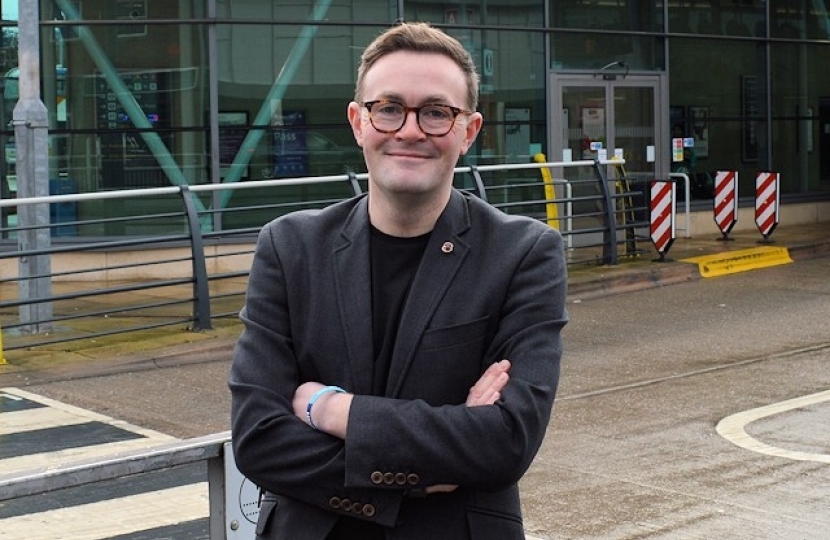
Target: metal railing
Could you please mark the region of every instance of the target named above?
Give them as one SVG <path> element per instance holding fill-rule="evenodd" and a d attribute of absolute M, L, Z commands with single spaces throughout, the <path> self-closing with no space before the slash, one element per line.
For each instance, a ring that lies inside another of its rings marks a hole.
<path fill-rule="evenodd" d="M 242 304 L 256 234 L 264 223 L 276 216 L 303 208 L 322 207 L 366 191 L 367 174 L 349 174 L 336 176 L 258 181 L 57 195 L 36 198 L 0 200 L 0 212 L 48 206 L 52 212 L 48 225 L 11 225 L 0 228 L 0 266 L 0 322 L 6 351 L 139 331 L 150 332 L 179 324 L 195 331 L 211 329 L 218 321 L 235 321 Z M 471 192 L 506 213 L 531 216 L 559 229 L 566 241 L 568 264 L 619 264 L 620 258 L 640 254 L 648 237 L 646 190 L 641 178 L 607 178 L 606 169 L 621 162 L 579 161 L 575 162 L 469 166 L 456 168 L 456 187 Z M 46 228 L 52 240 L 44 247 L 14 240 Z M 22 271 L 23 262 L 40 257 L 48 259 L 47 271 Z M 28 285 L 40 279 L 51 285 L 48 294 L 32 294 Z M 232 202 L 216 210 L 207 204 L 221 199 Z M 79 220 L 80 212 L 97 216 Z"/>
<path fill-rule="evenodd" d="M 205 462 L 207 466 L 209 501 L 209 539 L 214 540 L 224 540 L 227 536 L 225 532 L 226 500 L 225 448 L 230 439 L 230 432 L 223 432 L 203 437 L 167 443 L 145 449 L 114 454 L 106 458 L 55 464 L 44 470 L 33 470 L 21 473 L 0 474 L 0 502 L 78 487 L 110 480 L 138 475 L 185 465 Z"/>
<path fill-rule="evenodd" d="M 690 210 L 691 200 L 691 185 L 689 176 L 685 173 L 669 173 L 668 175 L 669 179 L 678 179 L 683 181 L 684 197 L 683 201 L 684 203 L 684 220 L 682 228 L 679 225 L 676 229 L 684 231 L 684 238 L 691 238 Z"/>

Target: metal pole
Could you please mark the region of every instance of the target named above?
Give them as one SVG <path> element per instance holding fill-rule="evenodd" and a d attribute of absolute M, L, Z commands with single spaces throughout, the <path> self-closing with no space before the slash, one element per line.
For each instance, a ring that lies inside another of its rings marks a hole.
<path fill-rule="evenodd" d="M 210 298 L 203 240 L 197 211 L 193 201 L 195 197 L 191 197 L 191 192 L 188 186 L 183 185 L 179 187 L 185 210 L 191 242 L 191 254 L 193 277 L 193 331 L 202 331 L 212 329 L 211 321 Z"/>
<path fill-rule="evenodd" d="M 39 4 L 37 0 L 20 0 L 18 33 L 19 99 L 13 111 L 13 122 L 15 134 L 18 198 L 49 196 L 48 129 L 48 114 L 40 94 L 40 77 L 38 11 Z M 19 297 L 29 301 L 18 309 L 24 333 L 43 333 L 51 331 L 52 303 L 36 301 L 51 297 L 51 260 L 49 255 L 37 255 L 21 258 L 19 262 Z M 18 246 L 21 251 L 38 250 L 48 250 L 51 246 L 50 209 L 47 203 L 28 205 L 20 205 L 18 212 L 19 223 Z"/>
<path fill-rule="evenodd" d="M 598 159 L 594 163 L 595 174 L 602 194 L 604 199 L 604 219 L 603 264 L 612 265 L 616 265 L 618 260 L 617 245 L 617 237 L 615 207 L 615 202 L 608 185 L 608 181 L 604 172 L 604 168 Z"/>
<path fill-rule="evenodd" d="M 478 196 L 485 202 L 488 202 L 488 198 L 484 183 L 481 177 L 478 167 L 474 165 L 470 165 L 470 170 L 473 177 L 476 188 L 478 192 Z"/>

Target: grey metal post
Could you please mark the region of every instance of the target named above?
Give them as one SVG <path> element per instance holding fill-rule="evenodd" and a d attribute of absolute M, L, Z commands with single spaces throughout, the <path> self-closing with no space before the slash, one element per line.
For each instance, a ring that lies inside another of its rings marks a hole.
<path fill-rule="evenodd" d="M 227 540 L 226 525 L 225 525 L 227 512 L 225 506 L 226 479 L 224 461 L 224 451 L 218 457 L 208 458 L 207 463 L 209 494 L 209 540 Z M 221 445 L 223 451 L 226 445 Z"/>
<path fill-rule="evenodd" d="M 488 198 L 486 190 L 484 184 L 477 166 L 471 164 L 470 169 L 475 183 L 479 198 L 481 198 L 484 202 L 488 202 Z"/>
<path fill-rule="evenodd" d="M 616 265 L 618 261 L 616 220 L 615 207 L 615 201 L 612 195 L 603 167 L 598 159 L 594 159 L 594 170 L 604 201 L 603 262 L 603 264 Z"/>
<path fill-rule="evenodd" d="M 179 186 L 185 210 L 191 242 L 191 257 L 193 273 L 193 331 L 212 330 L 210 298 L 203 240 L 198 214 L 193 200 L 192 193 L 187 185 Z"/>
<path fill-rule="evenodd" d="M 35 0 L 20 0 L 19 7 L 18 63 L 19 67 L 19 99 L 13 111 L 13 122 L 15 134 L 18 198 L 49 196 L 48 129 L 48 113 L 40 95 L 40 77 L 38 11 L 39 3 Z M 19 264 L 19 297 L 28 301 L 18 309 L 23 331 L 29 333 L 51 332 L 52 303 L 35 301 L 51 297 L 51 260 L 49 254 L 21 257 Z M 50 249 L 51 244 L 50 209 L 48 203 L 29 205 L 21 205 L 18 211 L 19 226 L 18 244 L 21 251 Z"/>
<path fill-rule="evenodd" d="M 362 194 L 362 190 L 359 183 L 356 175 L 353 171 L 349 170 L 347 173 L 347 180 L 352 190 L 353 195 L 357 196 Z"/>

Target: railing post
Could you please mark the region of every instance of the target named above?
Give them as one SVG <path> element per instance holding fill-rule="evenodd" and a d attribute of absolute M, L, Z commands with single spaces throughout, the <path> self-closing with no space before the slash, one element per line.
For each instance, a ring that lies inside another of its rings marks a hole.
<path fill-rule="evenodd" d="M 473 177 L 478 193 L 479 198 L 483 200 L 484 202 L 488 202 L 488 200 L 484 184 L 477 166 L 475 165 L 470 165 L 470 171 Z"/>
<path fill-rule="evenodd" d="M 353 192 L 354 196 L 358 196 L 362 194 L 362 190 L 357 179 L 356 174 L 352 171 L 347 171 L 347 179 Z"/>
<path fill-rule="evenodd" d="M 188 185 L 181 185 L 179 188 L 186 214 L 191 246 L 191 255 L 193 278 L 193 331 L 200 331 L 212 329 L 211 319 L 210 298 L 203 240 L 198 214 L 193 203 Z"/>
<path fill-rule="evenodd" d="M 224 460 L 221 456 L 207 459 L 208 480 L 209 490 L 209 540 L 226 540 L 227 536 L 225 526 L 226 519 L 225 498 L 226 482 L 224 464 Z"/>
<path fill-rule="evenodd" d="M 613 197 L 609 188 L 607 178 L 599 160 L 595 158 L 594 162 L 595 174 L 600 185 L 600 189 L 604 197 L 605 205 L 605 229 L 603 233 L 603 264 L 616 265 L 618 261 L 616 237 L 617 237 L 616 225 L 615 206 Z"/>

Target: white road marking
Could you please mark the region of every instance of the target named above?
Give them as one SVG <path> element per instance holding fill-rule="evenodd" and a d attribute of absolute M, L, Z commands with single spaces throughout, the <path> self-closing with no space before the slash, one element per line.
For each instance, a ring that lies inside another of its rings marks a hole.
<path fill-rule="evenodd" d="M 149 439 L 168 441 L 175 440 L 171 436 L 152 430 L 129 424 L 95 412 L 77 407 L 54 400 L 16 388 L 2 388 L 0 391 L 4 394 L 12 396 L 18 396 L 28 400 L 33 401 L 57 410 L 76 415 L 90 421 L 97 421 L 107 423 L 127 431 L 141 435 Z"/>
<path fill-rule="evenodd" d="M 30 409 L 18 411 L 7 412 L 0 414 L 0 435 L 7 435 L 15 433 L 29 432 L 38 430 L 79 424 L 89 422 L 89 419 L 76 414 L 44 407 L 45 408 Z"/>
<path fill-rule="evenodd" d="M 7 398 L 21 398 L 44 405 L 45 407 L 0 413 L 0 435 L 18 432 L 25 432 L 43 428 L 73 425 L 78 426 L 90 422 L 100 422 L 140 436 L 138 438 L 101 444 L 69 448 L 57 451 L 36 453 L 3 459 L 1 467 L 4 475 L 33 469 L 53 467 L 57 464 L 111 455 L 115 453 L 141 449 L 176 440 L 174 437 L 155 431 L 132 425 L 95 412 L 76 407 L 16 388 L 2 388 L 0 392 Z M 21 429 L 13 429 L 18 425 Z"/>
<path fill-rule="evenodd" d="M 63 540 L 95 540 L 159 528 L 209 517 L 208 483 L 202 482 L 167 489 L 148 492 L 102 501 L 21 515 L 0 519 L 0 540 L 41 540 L 59 538 Z M 61 464 L 111 457 L 118 453 L 148 448 L 176 440 L 166 434 L 132 425 L 95 412 L 76 407 L 16 388 L 2 388 L 0 398 L 13 402 L 27 400 L 44 406 L 0 412 L 0 435 L 31 434 L 30 448 L 40 450 L 36 431 L 71 426 L 82 427 L 90 423 L 103 423 L 123 431 L 136 434 L 136 438 L 62 449 L 51 452 L 41 452 L 0 459 L 0 470 L 5 475 L 53 468 Z"/>
<path fill-rule="evenodd" d="M 204 482 L 87 504 L 13 517 L 0 520 L 0 540 L 53 540 L 57 538 L 64 540 L 99 540 L 177 524 L 193 520 L 206 519 L 209 515 L 208 484 Z"/>
<path fill-rule="evenodd" d="M 738 413 L 722 419 L 716 426 L 716 431 L 723 437 L 738 446 L 752 451 L 768 455 L 802 461 L 813 461 L 825 463 L 830 463 L 830 455 L 796 451 L 772 446 L 759 441 L 748 434 L 745 428 L 748 424 L 761 419 L 795 409 L 820 403 L 830 401 L 830 390 L 776 403 L 762 407 Z"/>

